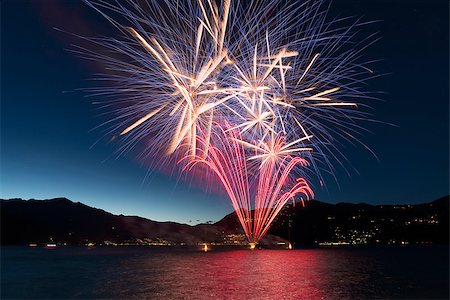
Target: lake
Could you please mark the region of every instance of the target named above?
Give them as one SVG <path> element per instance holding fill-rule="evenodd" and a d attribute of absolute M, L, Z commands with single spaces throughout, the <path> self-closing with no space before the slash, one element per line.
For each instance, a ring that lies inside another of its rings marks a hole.
<path fill-rule="evenodd" d="M 430 246 L 347 248 L 279 250 L 215 250 L 205 253 L 198 251 L 169 248 L 161 249 L 138 247 L 99 247 L 95 248 L 63 247 L 52 249 L 7 246 L 1 248 L 1 298 L 60 298 L 173 299 L 361 299 L 384 298 L 449 298 L 449 247 Z"/>

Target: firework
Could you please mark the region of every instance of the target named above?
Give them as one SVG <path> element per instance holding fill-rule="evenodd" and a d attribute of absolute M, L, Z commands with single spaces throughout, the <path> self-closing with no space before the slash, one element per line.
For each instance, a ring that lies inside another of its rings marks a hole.
<path fill-rule="evenodd" d="M 296 196 L 301 195 L 301 200 L 308 199 L 313 196 L 313 192 L 307 183 L 303 178 L 292 178 L 292 170 L 299 166 L 304 167 L 308 164 L 305 159 L 287 154 L 284 139 L 276 137 L 270 145 L 272 153 L 269 157 L 263 159 L 259 165 L 251 165 L 249 160 L 256 156 L 250 157 L 242 143 L 240 133 L 236 130 L 224 130 L 220 124 L 214 124 L 215 129 L 210 136 L 208 144 L 199 134 L 198 139 L 201 151 L 194 157 L 186 157 L 189 161 L 185 168 L 191 168 L 198 163 L 204 164 L 216 174 L 228 194 L 240 222 L 250 243 L 257 243 L 267 231 L 275 217 L 284 205 L 290 200 L 294 200 Z M 251 186 L 256 186 L 256 195 L 252 190 Z"/>
<path fill-rule="evenodd" d="M 307 181 L 309 169 L 322 180 L 321 170 L 333 171 L 332 160 L 345 158 L 338 149 L 339 140 L 360 142 L 356 137 L 361 127 L 357 121 L 368 117 L 366 113 L 356 110 L 359 100 L 369 97 L 358 88 L 362 82 L 373 75 L 368 65 L 360 62 L 361 51 L 370 43 L 365 40 L 358 47 L 353 42 L 353 30 L 362 24 L 354 23 L 344 26 L 346 18 L 326 22 L 326 10 L 322 1 L 283 1 L 263 0 L 246 3 L 228 0 L 168 1 L 148 1 L 140 3 L 129 0 L 119 4 L 100 1 L 86 1 L 90 6 L 102 13 L 122 34 L 121 39 L 113 38 L 90 39 L 95 43 L 113 51 L 115 55 L 81 51 L 89 57 L 104 62 L 111 71 L 100 78 L 115 82 L 110 87 L 93 89 L 94 94 L 111 96 L 105 107 L 117 106 L 115 118 L 105 124 L 108 131 L 121 136 L 122 151 L 127 151 L 143 140 L 148 144 L 144 155 L 178 156 L 181 169 L 188 170 L 200 163 L 216 175 L 229 196 L 240 222 L 249 241 L 255 244 L 266 233 L 277 214 L 287 202 L 301 196 L 301 200 L 312 198 L 313 192 Z"/>

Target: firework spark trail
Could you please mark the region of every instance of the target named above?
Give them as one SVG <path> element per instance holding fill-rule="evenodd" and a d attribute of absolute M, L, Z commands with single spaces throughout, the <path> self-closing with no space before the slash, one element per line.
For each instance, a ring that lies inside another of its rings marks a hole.
<path fill-rule="evenodd" d="M 207 165 L 218 177 L 228 194 L 249 241 L 257 242 L 267 231 L 271 223 L 285 203 L 302 193 L 307 200 L 314 195 L 307 182 L 309 169 L 313 170 L 322 182 L 322 171 L 333 173 L 332 159 L 343 165 L 342 160 L 347 160 L 338 147 L 340 141 L 360 142 L 357 137 L 362 128 L 357 121 L 369 118 L 367 113 L 354 109 L 366 105 L 359 100 L 370 98 L 358 88 L 365 80 L 375 76 L 367 63 L 361 63 L 361 53 L 372 41 L 370 36 L 355 48 L 353 42 L 357 28 L 363 24 L 357 22 L 347 25 L 348 17 L 327 21 L 323 1 L 280 1 L 266 0 L 243 2 L 205 0 L 189 1 L 150 0 L 140 5 L 133 0 L 114 2 L 84 0 L 87 4 L 98 11 L 123 34 L 122 39 L 111 38 L 89 39 L 110 51 L 108 55 L 81 48 L 77 50 L 89 58 L 104 62 L 110 72 L 99 79 L 113 81 L 114 86 L 90 89 L 95 94 L 116 98 L 103 106 L 109 109 L 113 103 L 117 108 L 117 117 L 105 123 L 106 128 L 121 137 L 122 152 L 128 151 L 141 141 L 147 141 L 145 155 L 161 157 L 160 153 L 181 157 L 182 169 L 189 169 L 200 162 Z M 257 177 L 256 192 L 250 180 L 251 176 Z M 110 55 L 111 50 L 120 56 Z"/>
<path fill-rule="evenodd" d="M 260 167 L 248 165 L 247 152 L 240 140 L 241 136 L 237 130 L 224 130 L 220 124 L 215 124 L 215 130 L 207 147 L 201 147 L 208 155 L 204 155 L 201 151 L 194 156 L 187 156 L 182 159 L 189 161 L 184 169 L 191 169 L 197 164 L 204 164 L 216 174 L 228 194 L 249 242 L 257 243 L 267 231 L 278 213 L 288 200 L 292 200 L 301 193 L 305 199 L 313 198 L 314 193 L 305 180 L 301 177 L 293 180 L 291 171 L 298 166 L 307 166 L 306 160 L 288 155 L 274 155 Z M 278 138 L 274 144 L 274 150 L 284 148 L 284 139 Z M 252 194 L 250 178 L 257 183 L 257 195 Z M 200 145 L 206 146 L 206 141 L 202 138 L 203 134 L 196 136 Z"/>

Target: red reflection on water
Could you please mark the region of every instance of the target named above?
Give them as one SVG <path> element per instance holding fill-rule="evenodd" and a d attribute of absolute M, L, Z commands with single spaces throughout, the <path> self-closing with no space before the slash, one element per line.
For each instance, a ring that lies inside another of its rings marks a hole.
<path fill-rule="evenodd" d="M 342 297 L 347 298 L 353 296 L 347 292 L 353 289 L 347 285 L 343 291 L 340 274 L 344 271 L 349 269 L 349 263 L 345 257 L 328 252 L 316 250 L 259 250 L 251 251 L 247 250 L 200 253 L 185 255 L 184 260 L 177 256 L 167 256 L 163 258 L 164 266 L 161 270 L 155 264 L 155 260 L 151 259 L 151 268 L 158 273 L 148 278 L 150 285 L 168 298 L 209 299 L 318 299 Z M 363 277 L 352 279 L 355 284 Z M 143 266 L 141 265 L 141 271 L 145 272 Z"/>
<path fill-rule="evenodd" d="M 377 298 L 384 294 L 385 277 L 377 262 L 377 252 L 351 251 L 345 249 L 279 250 L 248 250 L 222 251 L 213 249 L 207 252 L 161 252 L 125 257 L 122 264 L 114 266 L 113 270 L 105 272 L 108 277 L 101 282 L 107 282 L 108 290 L 98 290 L 99 295 L 110 295 L 111 293 L 117 297 L 163 299 L 349 299 L 362 298 L 366 299 Z M 125 275 L 111 278 L 112 273 Z"/>
<path fill-rule="evenodd" d="M 204 271 L 212 275 L 216 288 L 210 295 L 218 298 L 237 297 L 243 299 L 320 299 L 328 296 L 322 287 L 328 280 L 322 271 L 325 267 L 326 261 L 319 260 L 317 256 L 317 252 L 311 251 L 280 251 L 258 250 L 256 251 L 240 251 L 224 253 L 218 253 L 216 260 L 223 262 L 223 269 L 218 263 L 208 267 Z"/>
<path fill-rule="evenodd" d="M 418 247 L 350 249 L 276 250 L 247 250 L 225 251 L 213 248 L 208 252 L 171 249 L 153 249 L 138 247 L 97 248 L 59 247 L 55 250 L 5 247 L 2 251 L 2 285 L 7 292 L 2 291 L 3 298 L 78 299 L 262 299 L 347 299 L 402 298 L 425 299 L 433 298 L 448 299 L 448 247 Z"/>

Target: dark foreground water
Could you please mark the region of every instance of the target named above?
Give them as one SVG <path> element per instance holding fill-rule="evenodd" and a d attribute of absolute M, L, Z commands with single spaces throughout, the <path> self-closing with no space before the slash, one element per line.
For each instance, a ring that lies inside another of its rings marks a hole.
<path fill-rule="evenodd" d="M 127 299 L 131 298 L 164 299 L 360 299 L 385 298 L 449 298 L 449 266 L 448 247 L 423 247 L 336 249 L 258 250 L 211 251 L 207 252 L 167 249 L 131 248 L 77 248 L 37 249 L 21 247 L 1 247 L 1 298 L 108 298 Z"/>

